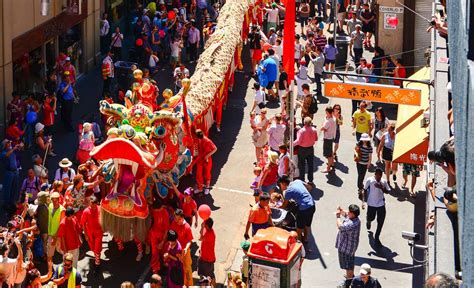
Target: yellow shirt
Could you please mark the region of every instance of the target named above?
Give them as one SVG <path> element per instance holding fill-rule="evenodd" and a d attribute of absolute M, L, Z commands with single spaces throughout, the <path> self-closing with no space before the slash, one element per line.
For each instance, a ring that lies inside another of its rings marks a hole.
<path fill-rule="evenodd" d="M 371 117 L 371 115 L 367 110 L 364 112 L 359 111 L 361 110 L 357 110 L 352 116 L 355 120 L 356 132 L 359 133 L 369 133 Z"/>

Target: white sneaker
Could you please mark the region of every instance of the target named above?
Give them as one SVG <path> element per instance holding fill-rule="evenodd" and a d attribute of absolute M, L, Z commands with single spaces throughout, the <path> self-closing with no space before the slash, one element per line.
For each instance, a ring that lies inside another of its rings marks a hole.
<path fill-rule="evenodd" d="M 210 193 L 210 188 L 208 187 L 207 186 L 204 190 L 204 194 L 207 195 L 211 194 Z"/>
<path fill-rule="evenodd" d="M 137 262 L 140 262 L 143 256 L 143 254 L 142 253 L 138 253 L 136 259 Z"/>

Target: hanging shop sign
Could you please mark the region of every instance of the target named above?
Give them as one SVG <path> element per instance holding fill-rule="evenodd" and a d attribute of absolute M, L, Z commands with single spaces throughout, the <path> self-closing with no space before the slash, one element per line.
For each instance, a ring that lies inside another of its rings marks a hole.
<path fill-rule="evenodd" d="M 398 104 L 420 106 L 421 102 L 421 91 L 416 89 L 404 89 L 386 85 L 364 83 L 346 82 L 345 83 L 333 80 L 326 80 L 324 83 L 324 95 L 327 97 L 343 98 L 357 100 L 364 100 L 376 102 L 380 102 L 394 104 Z"/>
<path fill-rule="evenodd" d="M 382 13 L 398 13 L 400 14 L 404 12 L 404 8 L 402 7 L 393 7 L 383 6 L 379 6 L 379 11 Z"/>

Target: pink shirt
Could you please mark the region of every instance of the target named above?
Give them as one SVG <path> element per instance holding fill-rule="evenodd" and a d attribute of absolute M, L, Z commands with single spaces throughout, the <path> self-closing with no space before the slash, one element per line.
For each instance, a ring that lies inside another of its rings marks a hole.
<path fill-rule="evenodd" d="M 297 133 L 297 139 L 293 142 L 294 146 L 296 146 L 305 147 L 305 148 L 314 146 L 314 145 L 317 140 L 317 132 L 316 128 L 309 126 L 304 126 L 304 127 L 300 129 Z"/>
<path fill-rule="evenodd" d="M 324 135 L 324 139 L 334 139 L 336 136 L 336 130 L 337 126 L 334 117 L 330 117 L 329 119 L 326 119 L 323 125 L 324 130 L 325 128 Z"/>

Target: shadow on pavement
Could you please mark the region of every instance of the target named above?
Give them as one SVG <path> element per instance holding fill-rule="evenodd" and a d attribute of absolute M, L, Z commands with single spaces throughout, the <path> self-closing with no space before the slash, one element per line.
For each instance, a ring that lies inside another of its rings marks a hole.
<path fill-rule="evenodd" d="M 305 259 L 310 260 L 314 260 L 319 259 L 323 268 L 327 270 L 327 266 L 323 258 L 317 245 L 313 234 L 311 233 L 309 237 L 308 242 L 304 247 L 305 251 Z"/>

